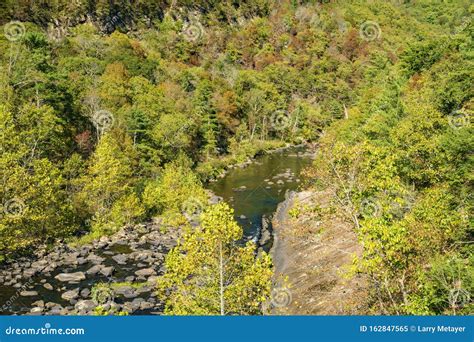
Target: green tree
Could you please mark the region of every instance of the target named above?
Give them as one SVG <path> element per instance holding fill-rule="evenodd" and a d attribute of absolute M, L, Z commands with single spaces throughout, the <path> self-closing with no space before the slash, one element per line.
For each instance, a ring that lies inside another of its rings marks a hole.
<path fill-rule="evenodd" d="M 226 203 L 221 203 L 208 208 L 201 216 L 201 226 L 194 228 L 188 229 L 176 247 L 166 256 L 166 273 L 159 283 L 160 294 L 170 290 L 170 295 L 165 297 L 166 307 L 164 313 L 182 315 L 233 315 L 262 314 L 262 303 L 269 299 L 272 273 L 270 257 L 265 253 L 255 258 L 255 243 L 249 242 L 243 247 L 237 241 L 242 238 L 242 229 L 238 226 L 233 217 L 233 211 Z"/>

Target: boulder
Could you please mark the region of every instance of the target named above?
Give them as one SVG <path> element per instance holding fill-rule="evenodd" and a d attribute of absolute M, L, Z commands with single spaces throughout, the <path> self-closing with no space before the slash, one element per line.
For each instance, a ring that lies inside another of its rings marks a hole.
<path fill-rule="evenodd" d="M 86 274 L 89 275 L 94 275 L 101 271 L 101 270 L 103 266 L 101 265 L 95 265 L 93 266 L 86 271 Z"/>
<path fill-rule="evenodd" d="M 34 276 L 39 270 L 34 268 L 32 268 L 25 270 L 23 273 L 23 277 L 26 278 L 30 278 Z"/>
<path fill-rule="evenodd" d="M 134 273 L 138 276 L 142 276 L 147 277 L 147 276 L 156 275 L 156 271 L 152 268 L 146 268 L 139 270 Z"/>
<path fill-rule="evenodd" d="M 38 292 L 36 291 L 21 291 L 20 294 L 20 296 L 27 297 L 37 296 L 38 294 Z"/>
<path fill-rule="evenodd" d="M 115 294 L 124 296 L 126 298 L 134 298 L 138 296 L 138 295 L 132 286 L 121 286 L 115 289 Z"/>
<path fill-rule="evenodd" d="M 45 305 L 46 308 L 51 309 L 51 308 L 60 306 L 59 304 L 52 302 L 47 302 Z"/>
<path fill-rule="evenodd" d="M 37 301 L 33 303 L 32 302 L 32 306 L 40 307 L 44 307 L 45 305 L 44 301 L 43 300 L 39 300 Z"/>
<path fill-rule="evenodd" d="M 50 284 L 49 283 L 45 283 L 44 285 L 43 283 L 43 287 L 48 290 L 53 290 L 53 286 Z"/>
<path fill-rule="evenodd" d="M 140 310 L 148 310 L 153 308 L 154 307 L 154 303 L 152 303 L 148 301 L 144 301 L 140 303 Z"/>
<path fill-rule="evenodd" d="M 86 260 L 87 260 L 92 263 L 97 265 L 102 263 L 105 259 L 99 256 L 94 254 L 90 254 L 87 258 Z"/>
<path fill-rule="evenodd" d="M 77 288 L 72 290 L 64 292 L 61 296 L 64 300 L 70 301 L 76 299 L 79 295 L 79 288 Z"/>
<path fill-rule="evenodd" d="M 118 264 L 122 265 L 126 264 L 127 258 L 127 256 L 123 254 L 118 254 L 120 255 L 116 255 L 111 258 Z"/>
<path fill-rule="evenodd" d="M 114 267 L 112 266 L 108 266 L 110 267 L 103 267 L 100 271 L 100 273 L 107 277 L 111 276 L 114 270 Z"/>
<path fill-rule="evenodd" d="M 80 293 L 81 297 L 86 298 L 90 295 L 91 291 L 87 288 L 83 288 L 85 289 L 82 289 Z"/>
<path fill-rule="evenodd" d="M 95 302 L 91 300 L 79 300 L 75 305 L 75 309 L 79 312 L 84 312 L 82 313 L 88 312 L 93 310 L 96 306 Z"/>
<path fill-rule="evenodd" d="M 55 279 L 62 282 L 78 282 L 82 280 L 85 280 L 86 278 L 85 274 L 82 272 L 75 272 L 73 273 L 61 273 L 55 276 Z"/>
<path fill-rule="evenodd" d="M 156 284 L 159 278 L 159 276 L 157 276 L 153 275 L 153 276 L 148 277 L 147 281 L 148 283 L 153 285 Z"/>

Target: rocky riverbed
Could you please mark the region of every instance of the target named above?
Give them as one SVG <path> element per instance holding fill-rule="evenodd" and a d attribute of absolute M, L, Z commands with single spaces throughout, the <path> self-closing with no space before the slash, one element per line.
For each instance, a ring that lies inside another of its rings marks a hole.
<path fill-rule="evenodd" d="M 157 222 L 123 228 L 111 237 L 103 237 L 89 244 L 73 247 L 64 243 L 57 245 L 52 251 L 46 252 L 39 250 L 34 258 L 21 258 L 10 264 L 4 265 L 0 272 L 0 314 L 64 315 L 79 314 L 91 314 L 97 305 L 92 298 L 91 292 L 93 285 L 102 282 L 110 285 L 113 292 L 103 309 L 132 314 L 160 314 L 163 308 L 160 300 L 156 297 L 154 289 L 157 277 L 164 272 L 164 259 L 169 250 L 175 246 L 178 236 L 178 230 L 170 228 L 165 231 Z"/>

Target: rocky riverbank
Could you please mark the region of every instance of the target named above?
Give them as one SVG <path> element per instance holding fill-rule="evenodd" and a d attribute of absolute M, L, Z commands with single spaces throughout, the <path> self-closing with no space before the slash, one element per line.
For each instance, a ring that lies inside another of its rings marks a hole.
<path fill-rule="evenodd" d="M 286 200 L 279 205 L 273 219 L 274 244 L 271 251 L 275 268 L 275 287 L 274 292 L 276 299 L 273 304 L 275 314 L 322 315 L 365 314 L 365 301 L 367 297 L 365 280 L 361 276 L 347 277 L 348 272 L 354 255 L 359 255 L 362 250 L 352 226 L 330 209 L 330 195 L 325 192 L 305 191 L 300 193 L 292 192 L 287 193 Z"/>
<path fill-rule="evenodd" d="M 64 243 L 56 246 L 51 252 L 38 251 L 35 258 L 21 258 L 13 263 L 5 265 L 0 270 L 0 314 L 53 314 L 58 315 L 91 314 L 98 304 L 93 300 L 91 291 L 94 284 L 107 283 L 112 290 L 103 309 L 132 314 L 161 314 L 162 305 L 155 295 L 154 290 L 157 277 L 164 272 L 164 259 L 169 250 L 175 246 L 178 236 L 178 229 L 165 229 L 158 223 L 150 223 L 124 228 L 111 237 L 103 237 L 89 244 L 73 247 Z"/>

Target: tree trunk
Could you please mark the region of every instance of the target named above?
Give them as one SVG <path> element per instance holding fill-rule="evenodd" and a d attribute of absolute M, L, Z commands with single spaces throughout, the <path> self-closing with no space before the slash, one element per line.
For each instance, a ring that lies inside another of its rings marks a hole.
<path fill-rule="evenodd" d="M 345 105 L 346 104 L 343 104 L 344 110 L 344 118 L 347 119 L 349 118 L 349 116 L 347 108 Z"/>
<path fill-rule="evenodd" d="M 223 266 L 224 268 L 223 261 L 222 242 L 219 243 L 220 261 L 220 311 L 222 316 L 225 315 L 224 310 L 225 310 L 224 303 L 224 271 Z"/>

